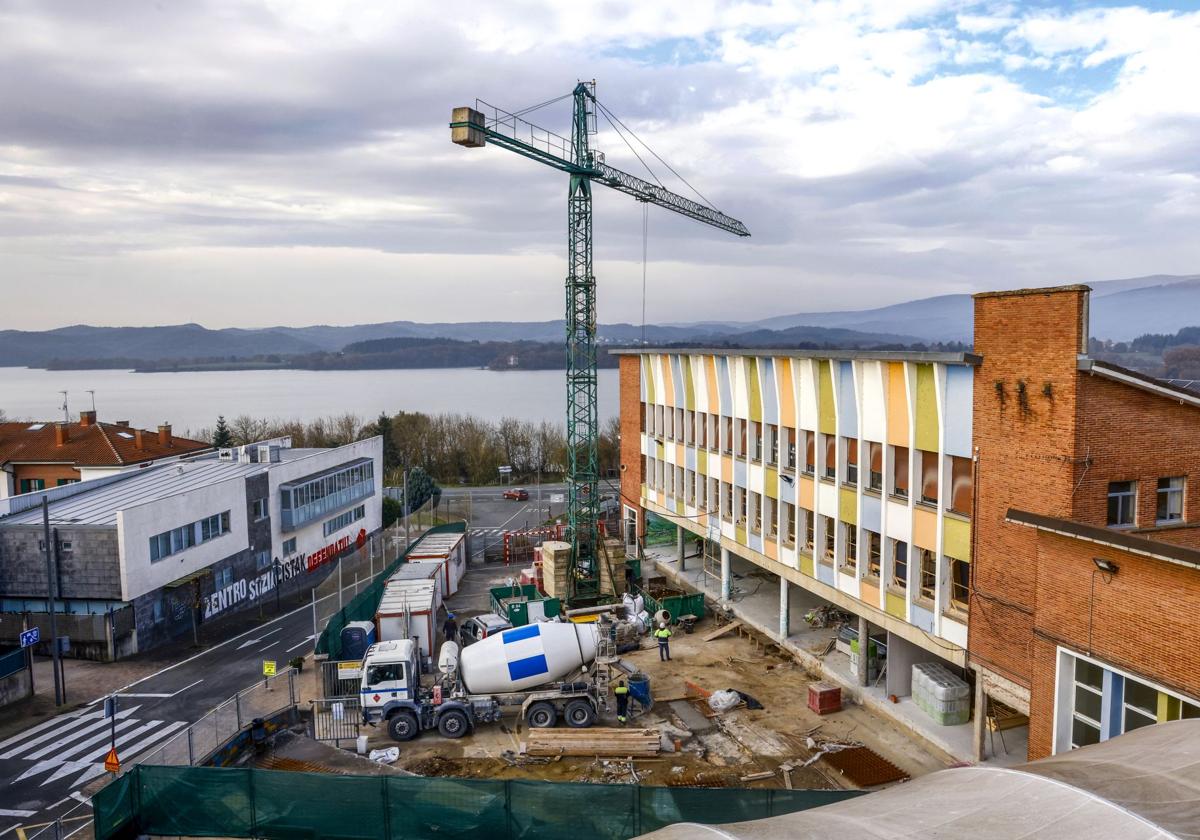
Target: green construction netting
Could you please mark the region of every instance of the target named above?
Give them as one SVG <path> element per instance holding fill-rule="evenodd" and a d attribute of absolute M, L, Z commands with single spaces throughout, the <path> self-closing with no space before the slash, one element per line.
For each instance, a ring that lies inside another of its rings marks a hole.
<path fill-rule="evenodd" d="M 764 818 L 828 804 L 862 794 L 856 791 L 708 789 L 389 776 L 348 776 L 239 768 L 138 766 L 93 796 L 97 840 L 140 835 L 194 837 L 311 838 L 315 840 L 438 840 L 448 837 L 471 836 L 512 840 L 622 840 L 681 821 L 712 824 Z"/>
<path fill-rule="evenodd" d="M 646 518 L 646 529 L 644 537 L 644 545 L 655 545 L 674 544 L 677 539 L 678 526 L 662 517 L 647 511 Z"/>
<path fill-rule="evenodd" d="M 315 651 L 318 655 L 326 654 L 330 660 L 339 660 L 341 656 L 341 631 L 348 623 L 356 621 L 373 621 L 387 580 L 393 575 L 400 565 L 405 562 L 409 551 L 420 544 L 420 539 L 415 542 L 395 561 L 378 574 L 372 583 L 329 619 L 318 640 Z M 432 527 L 422 537 L 438 533 L 464 533 L 466 528 L 466 523 L 461 521 Z"/>

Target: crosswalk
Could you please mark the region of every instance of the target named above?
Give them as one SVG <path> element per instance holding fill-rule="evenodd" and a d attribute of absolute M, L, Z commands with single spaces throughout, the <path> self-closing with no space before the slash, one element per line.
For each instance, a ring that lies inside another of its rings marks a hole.
<path fill-rule="evenodd" d="M 468 530 L 468 536 L 480 538 L 501 538 L 505 531 L 503 528 L 472 528 Z"/>
<path fill-rule="evenodd" d="M 0 761 L 15 761 L 27 766 L 20 767 L 13 781 L 18 782 L 45 777 L 40 782 L 41 786 L 70 777 L 70 789 L 76 789 L 104 772 L 103 761 L 114 742 L 123 763 L 187 726 L 185 721 L 142 720 L 133 716 L 142 706 L 133 706 L 117 712 L 115 724 L 115 742 L 113 738 L 114 722 L 103 717 L 103 710 L 98 708 L 78 714 L 54 717 L 0 742 Z"/>

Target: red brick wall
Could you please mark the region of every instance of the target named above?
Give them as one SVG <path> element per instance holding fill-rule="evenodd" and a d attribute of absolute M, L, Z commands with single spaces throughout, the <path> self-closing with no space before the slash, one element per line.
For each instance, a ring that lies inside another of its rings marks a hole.
<path fill-rule="evenodd" d="M 1054 675 L 1057 644 L 1090 655 L 1123 670 L 1194 698 L 1200 698 L 1200 622 L 1179 619 L 1192 614 L 1200 600 L 1200 570 L 1100 546 L 1091 543 L 1027 528 L 1037 535 L 1036 606 L 1034 653 L 1035 664 L 1031 698 L 1030 760 L 1050 754 L 1055 693 Z M 1105 558 L 1117 564 L 1120 570 L 1109 579 L 1097 570 L 1092 558 Z"/>
<path fill-rule="evenodd" d="M 1134 480 L 1138 481 L 1137 520 L 1140 536 L 1200 548 L 1200 409 L 1094 375 L 1081 374 L 1078 405 L 1080 449 L 1089 456 L 1089 464 L 1077 466 L 1077 484 L 1070 519 L 1102 526 L 1107 522 L 1107 486 L 1110 481 Z M 1190 527 L 1155 528 L 1157 479 L 1186 475 L 1184 517 Z"/>
<path fill-rule="evenodd" d="M 1004 522 L 1009 507 L 1055 515 L 1067 515 L 1074 473 L 1073 460 L 1076 456 L 1076 403 L 1077 357 L 1085 335 L 1086 287 L 1076 287 L 978 295 L 975 299 L 975 352 L 984 358 L 975 375 L 973 411 L 973 441 L 979 457 L 976 485 L 975 544 L 972 557 L 973 585 L 968 645 L 971 658 L 1026 687 L 1030 685 L 1030 652 L 1036 576 L 1036 534 L 1030 529 Z"/>
<path fill-rule="evenodd" d="M 13 477 L 14 493 L 21 493 L 21 479 L 44 479 L 46 489 L 57 486 L 58 479 L 63 479 L 79 481 L 81 476 L 80 472 L 72 466 L 67 464 L 18 464 L 13 466 Z"/>
<path fill-rule="evenodd" d="M 643 462 L 640 445 L 641 435 L 641 401 L 640 392 L 641 361 L 640 356 L 622 355 L 619 361 L 619 392 L 621 449 L 620 453 L 621 467 L 621 486 L 622 504 L 637 507 L 639 511 L 639 536 L 645 533 L 645 518 L 640 509 L 641 487 L 644 480 Z"/>

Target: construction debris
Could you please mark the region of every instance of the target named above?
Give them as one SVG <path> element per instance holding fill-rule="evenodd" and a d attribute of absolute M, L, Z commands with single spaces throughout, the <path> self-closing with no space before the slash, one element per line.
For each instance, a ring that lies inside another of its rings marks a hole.
<path fill-rule="evenodd" d="M 527 735 L 525 753 L 531 756 L 577 756 L 636 757 L 657 756 L 660 751 L 660 732 L 656 729 L 594 728 L 586 729 L 550 729 L 530 729 Z"/>
<path fill-rule="evenodd" d="M 775 771 L 764 771 L 745 775 L 740 777 L 740 782 L 749 782 L 763 780 L 772 778 L 776 775 Z"/>
<path fill-rule="evenodd" d="M 741 619 L 738 619 L 726 624 L 719 628 L 702 637 L 702 641 L 707 642 L 711 641 L 742 626 L 743 623 Z"/>

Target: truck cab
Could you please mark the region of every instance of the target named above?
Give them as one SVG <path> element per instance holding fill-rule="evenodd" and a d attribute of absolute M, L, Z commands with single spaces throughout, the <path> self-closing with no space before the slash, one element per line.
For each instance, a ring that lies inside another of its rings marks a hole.
<path fill-rule="evenodd" d="M 411 639 L 377 642 L 366 651 L 361 668 L 360 698 L 363 721 L 370 724 L 384 723 L 392 740 L 407 741 L 415 737 L 424 729 L 436 728 L 445 737 L 458 739 L 470 731 L 472 720 L 471 710 L 466 704 L 447 698 L 438 697 L 432 702 L 421 686 L 417 644 Z"/>

